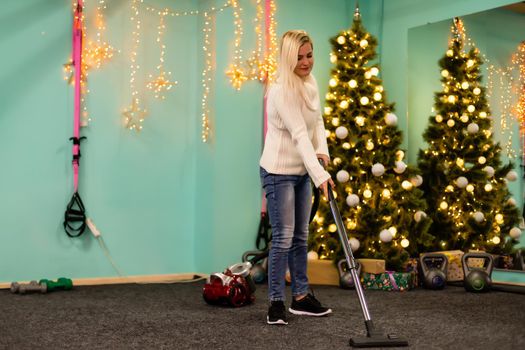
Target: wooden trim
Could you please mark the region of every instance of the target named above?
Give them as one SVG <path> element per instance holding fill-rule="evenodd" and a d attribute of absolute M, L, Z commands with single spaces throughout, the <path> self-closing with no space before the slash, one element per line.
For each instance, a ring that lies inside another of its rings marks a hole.
<path fill-rule="evenodd" d="M 178 283 L 193 282 L 207 277 L 209 275 L 198 273 L 184 273 L 182 274 L 150 275 L 118 277 L 109 277 L 87 278 L 73 279 L 73 285 L 76 286 L 102 285 L 117 284 L 123 284 L 134 283 L 138 284 L 159 283 Z M 0 289 L 9 289 L 11 285 L 10 281 L 5 283 L 0 283 Z M 29 281 L 19 281 L 19 283 L 29 283 Z"/>

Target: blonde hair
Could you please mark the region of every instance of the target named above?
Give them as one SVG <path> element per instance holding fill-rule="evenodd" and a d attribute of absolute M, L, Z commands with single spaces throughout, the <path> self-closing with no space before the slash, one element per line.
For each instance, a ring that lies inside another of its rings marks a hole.
<path fill-rule="evenodd" d="M 299 49 L 303 44 L 310 43 L 313 50 L 313 43 L 309 35 L 304 30 L 289 30 L 282 37 L 280 47 L 280 58 L 277 71 L 277 80 L 283 87 L 287 98 L 298 99 L 301 95 L 309 107 L 311 107 L 305 89 L 303 79 L 297 75 L 294 71 L 297 65 Z M 312 74 L 306 79 L 314 79 Z"/>

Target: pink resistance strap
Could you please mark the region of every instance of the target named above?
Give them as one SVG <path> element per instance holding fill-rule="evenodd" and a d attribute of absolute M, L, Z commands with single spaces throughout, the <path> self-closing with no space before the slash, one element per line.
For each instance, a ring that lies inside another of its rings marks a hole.
<path fill-rule="evenodd" d="M 85 209 L 81 199 L 78 193 L 78 182 L 79 162 L 81 154 L 80 151 L 80 142 L 86 137 L 80 137 L 80 122 L 81 100 L 82 51 L 83 5 L 83 0 L 76 0 L 76 4 L 73 23 L 73 43 L 72 41 L 73 50 L 72 59 L 74 67 L 74 126 L 73 135 L 70 139 L 73 143 L 72 154 L 73 152 L 73 161 L 72 159 L 74 182 L 74 193 L 69 203 L 65 212 L 64 228 L 69 237 L 78 237 L 84 232 L 86 225 Z"/>
<path fill-rule="evenodd" d="M 270 227 L 269 218 L 267 212 L 267 204 L 264 190 L 262 194 L 261 212 L 261 216 L 256 244 L 257 249 L 263 250 L 267 250 L 271 239 L 270 234 Z M 265 0 L 265 34 L 266 56 L 269 54 L 270 40 L 271 10 L 271 0 Z M 269 80 L 268 72 L 266 72 L 263 102 L 263 145 L 264 145 L 267 129 L 267 106 L 266 89 L 268 85 L 268 78 Z M 261 248 L 261 243 L 265 244 Z"/>

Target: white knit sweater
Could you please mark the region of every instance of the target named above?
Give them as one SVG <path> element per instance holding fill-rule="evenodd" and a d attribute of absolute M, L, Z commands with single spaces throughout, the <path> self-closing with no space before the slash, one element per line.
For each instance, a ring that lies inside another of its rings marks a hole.
<path fill-rule="evenodd" d="M 282 84 L 276 83 L 270 87 L 267 96 L 267 131 L 263 153 L 260 160 L 260 166 L 270 173 L 288 175 L 303 175 L 308 173 L 317 188 L 331 176 L 322 166 L 318 161 L 316 154 L 324 154 L 328 156 L 328 150 L 324 125 L 320 110 L 320 105 L 318 89 L 315 79 L 311 76 L 304 81 L 309 104 L 313 109 L 309 108 L 303 98 L 298 101 L 285 101 Z"/>

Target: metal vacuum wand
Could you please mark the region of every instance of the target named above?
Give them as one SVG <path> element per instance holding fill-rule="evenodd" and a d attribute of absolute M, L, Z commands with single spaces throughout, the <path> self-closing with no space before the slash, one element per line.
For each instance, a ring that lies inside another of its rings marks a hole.
<path fill-rule="evenodd" d="M 364 294 L 357 271 L 355 260 L 349 243 L 347 234 L 330 184 L 328 182 L 328 194 L 330 207 L 337 229 L 342 246 L 345 254 L 347 265 L 350 270 L 355 283 L 355 289 L 359 299 L 365 322 L 367 333 L 367 337 L 355 337 L 350 339 L 350 345 L 353 347 L 399 347 L 408 346 L 408 341 L 393 334 L 384 335 L 374 327 L 367 305 Z"/>

